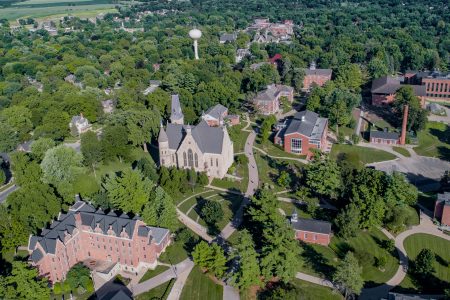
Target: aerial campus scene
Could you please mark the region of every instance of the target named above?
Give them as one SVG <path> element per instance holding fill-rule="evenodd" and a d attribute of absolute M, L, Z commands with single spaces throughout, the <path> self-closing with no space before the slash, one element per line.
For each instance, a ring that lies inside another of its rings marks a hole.
<path fill-rule="evenodd" d="M 446 0 L 276 0 L 0 0 L 0 299 L 199 300 L 313 299 L 412 300 L 450 299 L 450 3 Z"/>

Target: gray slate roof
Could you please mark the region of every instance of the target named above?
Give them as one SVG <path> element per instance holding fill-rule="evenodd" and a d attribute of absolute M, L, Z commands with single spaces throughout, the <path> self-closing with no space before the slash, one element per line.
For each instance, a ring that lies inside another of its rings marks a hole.
<path fill-rule="evenodd" d="M 226 107 L 220 104 L 218 104 L 213 107 L 207 110 L 205 114 L 203 115 L 208 115 L 216 119 L 220 119 L 222 115 L 228 111 L 228 110 Z"/>
<path fill-rule="evenodd" d="M 181 107 L 178 94 L 174 94 L 176 95 L 172 95 L 171 100 L 171 114 L 170 118 L 172 121 L 177 120 L 184 118 Z"/>
<path fill-rule="evenodd" d="M 312 232 L 326 234 L 331 234 L 331 223 L 329 222 L 319 220 L 300 218 L 295 222 L 291 222 L 292 227 L 296 230 L 299 230 Z"/>
<path fill-rule="evenodd" d="M 295 114 L 293 119 L 291 119 L 285 130 L 284 135 L 295 133 L 299 133 L 303 135 L 312 139 L 320 139 L 324 131 L 328 121 L 326 118 L 321 118 L 318 114 L 308 110 L 304 110 Z"/>
<path fill-rule="evenodd" d="M 220 36 L 220 42 L 234 42 L 237 38 L 237 37 L 236 33 L 225 33 Z"/>
<path fill-rule="evenodd" d="M 393 94 L 399 89 L 404 86 L 411 86 L 413 89 L 416 96 L 426 96 L 426 89 L 425 85 L 402 85 L 399 79 L 389 76 L 385 76 L 374 80 L 372 83 L 371 93 L 376 94 Z"/>
<path fill-rule="evenodd" d="M 437 202 L 445 202 L 445 205 L 450 205 L 450 192 L 445 192 L 441 194 L 438 194 L 437 197 Z"/>
<path fill-rule="evenodd" d="M 35 250 L 38 242 L 46 253 L 55 253 L 57 240 L 63 241 L 66 233 L 72 234 L 76 227 L 75 220 L 75 215 L 80 214 L 81 220 L 81 224 L 85 226 L 90 226 L 94 230 L 98 224 L 103 233 L 106 235 L 110 227 L 118 237 L 124 229 L 130 238 L 132 238 L 136 224 L 136 221 L 140 219 L 136 217 L 132 219 L 127 215 L 123 213 L 118 216 L 113 210 L 106 214 L 100 209 L 96 210 L 92 205 L 82 201 L 77 201 L 69 210 L 68 214 L 60 214 L 58 220 L 53 222 L 48 229 L 44 229 L 40 236 L 31 236 L 30 239 L 28 249 L 33 250 L 34 258 L 32 253 L 32 259 L 38 261 L 43 257 Z M 152 234 L 157 243 L 160 243 L 163 237 L 170 232 L 165 228 L 148 227 Z M 138 233 L 144 231 L 140 228 L 145 226 L 139 226 Z"/>
<path fill-rule="evenodd" d="M 283 92 L 289 92 L 293 91 L 293 88 L 288 86 L 271 84 L 272 85 L 268 85 L 266 89 L 258 93 L 256 97 L 255 97 L 253 101 L 256 102 L 271 102 L 276 98 L 278 93 Z"/>
<path fill-rule="evenodd" d="M 202 120 L 199 124 L 195 126 L 175 124 L 168 124 L 166 130 L 169 142 L 169 149 L 176 150 L 178 149 L 187 133 L 187 129 L 190 129 L 192 135 L 198 146 L 203 153 L 213 153 L 218 154 L 222 153 L 222 148 L 224 136 L 224 130 L 227 130 L 220 127 L 212 127 L 208 126 L 206 122 Z"/>
<path fill-rule="evenodd" d="M 390 140 L 398 140 L 400 135 L 396 132 L 377 131 L 371 131 L 370 134 L 370 138 L 376 138 Z"/>

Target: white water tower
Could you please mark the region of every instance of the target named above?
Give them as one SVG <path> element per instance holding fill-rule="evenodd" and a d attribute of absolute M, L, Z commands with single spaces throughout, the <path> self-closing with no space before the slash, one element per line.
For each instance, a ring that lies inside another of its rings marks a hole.
<path fill-rule="evenodd" d="M 202 35 L 202 32 L 199 30 L 195 28 L 189 31 L 189 35 L 194 41 L 194 45 L 195 59 L 197 60 L 199 59 L 198 52 L 198 39 L 200 39 Z"/>

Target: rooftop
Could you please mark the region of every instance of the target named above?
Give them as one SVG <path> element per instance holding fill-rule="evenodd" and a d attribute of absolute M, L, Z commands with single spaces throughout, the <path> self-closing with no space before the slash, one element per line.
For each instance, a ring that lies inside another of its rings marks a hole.
<path fill-rule="evenodd" d="M 425 85 L 411 85 L 401 84 L 400 79 L 394 77 L 388 76 L 384 76 L 373 81 L 371 91 L 374 94 L 394 94 L 399 89 L 404 86 L 411 86 L 413 89 L 416 96 L 426 96 L 426 89 Z"/>
<path fill-rule="evenodd" d="M 322 136 L 328 121 L 326 118 L 321 118 L 318 114 L 308 110 L 304 110 L 306 111 L 297 112 L 292 119 L 287 121 L 287 125 L 282 133 L 283 136 L 288 135 L 294 133 L 299 133 L 303 135 L 312 139 L 320 140 Z"/>
<path fill-rule="evenodd" d="M 396 132 L 378 131 L 371 131 L 370 134 L 370 138 L 384 139 L 387 140 L 398 140 L 400 135 Z"/>
<path fill-rule="evenodd" d="M 329 222 L 319 220 L 300 218 L 298 218 L 297 221 L 292 221 L 291 223 L 292 227 L 296 230 L 300 230 L 305 231 L 317 233 L 327 234 L 331 234 L 331 223 Z"/>
<path fill-rule="evenodd" d="M 208 109 L 204 115 L 208 115 L 215 119 L 220 119 L 223 115 L 225 113 L 229 110 L 224 106 L 220 104 L 218 104 Z"/>

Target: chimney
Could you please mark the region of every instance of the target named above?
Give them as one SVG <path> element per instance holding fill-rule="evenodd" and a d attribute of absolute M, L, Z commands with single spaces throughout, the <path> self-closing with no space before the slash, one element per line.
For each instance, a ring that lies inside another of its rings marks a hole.
<path fill-rule="evenodd" d="M 400 144 L 403 145 L 407 144 L 406 143 L 407 123 L 409 110 L 409 106 L 408 105 L 404 105 L 403 115 L 402 128 L 400 140 Z"/>

